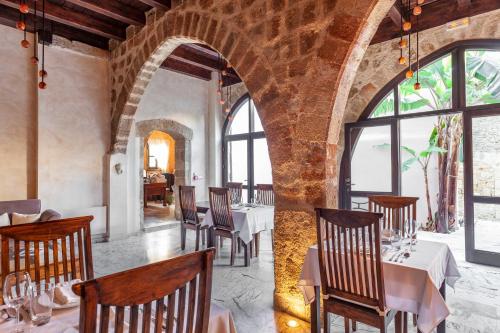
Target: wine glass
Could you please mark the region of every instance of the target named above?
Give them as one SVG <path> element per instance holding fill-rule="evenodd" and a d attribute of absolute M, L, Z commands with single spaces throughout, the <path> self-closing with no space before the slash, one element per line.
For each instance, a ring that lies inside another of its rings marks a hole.
<path fill-rule="evenodd" d="M 3 290 L 3 299 L 5 304 L 11 308 L 15 309 L 16 317 L 16 329 L 12 332 L 19 333 L 24 332 L 24 329 L 20 325 L 20 318 L 19 311 L 21 307 L 29 302 L 29 293 L 31 282 L 30 275 L 26 272 L 15 272 L 7 275 L 4 281 Z"/>
<path fill-rule="evenodd" d="M 417 244 L 417 234 L 419 227 L 420 229 L 420 224 L 416 219 L 412 219 L 411 222 L 411 237 L 410 241 L 412 246 Z M 414 247 L 411 247 L 412 251 L 416 251 L 412 248 Z"/>

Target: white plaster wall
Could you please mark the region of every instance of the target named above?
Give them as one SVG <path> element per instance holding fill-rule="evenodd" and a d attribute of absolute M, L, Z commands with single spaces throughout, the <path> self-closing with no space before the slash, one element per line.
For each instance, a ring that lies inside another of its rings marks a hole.
<path fill-rule="evenodd" d="M 161 69 L 156 72 L 146 90 L 139 104 L 135 119 L 137 122 L 150 119 L 170 119 L 178 122 L 188 127 L 193 130 L 193 139 L 191 143 L 191 171 L 202 178 L 191 183 L 197 187 L 196 190 L 197 199 L 204 200 L 207 198 L 207 190 L 208 164 L 206 130 L 206 125 L 208 113 L 210 82 L 197 79 L 166 70 Z"/>
<path fill-rule="evenodd" d="M 35 80 L 36 68 L 28 61 L 32 54 L 32 49 L 23 49 L 19 44 L 24 35 L 18 30 L 0 25 L 0 162 L 0 200 L 11 200 L 31 198 L 36 198 L 36 167 L 35 163 L 36 153 L 36 85 Z"/>
<path fill-rule="evenodd" d="M 44 208 L 51 208 L 62 212 L 84 210 L 93 207 L 103 207 L 106 203 L 106 168 L 106 154 L 110 144 L 110 111 L 108 59 L 81 54 L 57 47 L 47 47 L 46 51 L 47 89 L 39 92 L 38 131 L 38 193 Z M 97 220 L 92 223 L 101 231 L 106 221 Z"/>

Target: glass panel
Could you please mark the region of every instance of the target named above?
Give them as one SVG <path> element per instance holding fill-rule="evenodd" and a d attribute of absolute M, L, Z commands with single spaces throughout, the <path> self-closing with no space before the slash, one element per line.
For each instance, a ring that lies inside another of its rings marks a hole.
<path fill-rule="evenodd" d="M 351 210 L 356 211 L 367 211 L 369 210 L 368 203 L 368 198 L 366 197 L 351 197 Z"/>
<path fill-rule="evenodd" d="M 383 125 L 385 126 L 369 127 L 363 129 L 355 128 L 351 130 L 351 142 L 357 143 L 353 148 L 351 163 L 351 175 L 352 191 L 378 191 L 391 192 L 391 130 L 390 125 Z M 359 140 L 355 141 L 359 134 Z"/>
<path fill-rule="evenodd" d="M 418 197 L 417 206 L 417 219 L 422 223 L 426 222 L 429 216 L 428 209 L 428 204 L 426 198 L 426 191 L 429 191 L 431 218 L 433 218 L 437 209 L 437 194 L 439 190 L 438 163 L 438 154 L 434 153 L 427 155 L 425 152 L 429 149 L 430 138 L 437 123 L 437 116 L 400 120 L 401 184 L 401 192 L 403 196 L 407 196 Z M 425 182 L 424 169 L 423 165 L 427 164 L 427 187 Z M 427 156 L 422 158 L 421 154 Z"/>
<path fill-rule="evenodd" d="M 369 118 L 376 118 L 381 117 L 390 116 L 394 115 L 394 111 L 395 107 L 394 102 L 395 104 L 394 97 L 394 90 L 391 90 L 391 91 L 377 106 L 372 113 Z"/>
<path fill-rule="evenodd" d="M 417 73 L 414 74 L 413 78 L 405 80 L 399 85 L 400 105 L 399 109 L 401 114 L 413 113 L 438 110 L 449 109 L 452 107 L 452 62 L 451 55 L 447 55 L 420 69 L 418 76 L 421 85 L 421 89 L 415 91 L 414 86 L 416 82 Z"/>
<path fill-rule="evenodd" d="M 500 120 L 500 116 L 491 116 L 487 117 L 472 118 L 472 137 L 473 165 L 473 194 L 477 196 L 495 196 L 500 197 Z"/>
<path fill-rule="evenodd" d="M 469 106 L 487 104 L 500 103 L 500 51 L 474 50 L 469 50 L 465 52 L 466 80 L 466 104 Z"/>
<path fill-rule="evenodd" d="M 264 137 L 260 139 L 254 139 L 254 184 L 272 184 L 272 171 L 270 159 L 268 150 L 267 141 Z"/>
<path fill-rule="evenodd" d="M 252 103 L 252 109 L 254 121 L 254 131 L 252 132 L 259 132 L 264 131 L 260 118 L 253 102 L 252 100 L 251 105 Z"/>
<path fill-rule="evenodd" d="M 233 119 L 228 134 L 240 134 L 249 132 L 249 100 L 247 99 L 235 112 L 233 115 Z"/>
<path fill-rule="evenodd" d="M 227 145 L 228 149 L 227 150 L 228 157 L 227 155 L 228 167 L 227 165 L 228 178 L 227 178 L 229 182 L 241 182 L 245 185 L 247 185 L 248 174 L 247 169 L 247 140 L 241 140 L 237 141 L 229 141 Z"/>
<path fill-rule="evenodd" d="M 474 239 L 475 249 L 500 253 L 500 205 L 490 204 L 474 203 Z"/>

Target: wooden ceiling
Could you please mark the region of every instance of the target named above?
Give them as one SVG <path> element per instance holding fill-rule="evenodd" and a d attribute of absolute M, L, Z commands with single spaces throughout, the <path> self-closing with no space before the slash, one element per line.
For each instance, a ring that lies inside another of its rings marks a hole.
<path fill-rule="evenodd" d="M 53 34 L 61 36 L 71 40 L 82 42 L 103 49 L 108 49 L 108 43 L 110 39 L 121 41 L 125 39 L 126 28 L 130 25 L 136 25 L 140 26 L 145 24 L 145 13 L 154 7 L 169 10 L 171 6 L 171 0 L 46 0 L 46 19 L 48 30 Z M 475 15 L 500 8 L 500 0 L 426 0 L 423 6 L 423 13 L 420 20 L 419 30 L 428 29 L 461 18 Z M 172 54 L 163 64 L 163 68 L 184 74 L 204 80 L 210 80 L 212 71 L 219 70 L 223 65 L 218 53 L 206 46 L 197 44 L 184 44 L 176 49 Z M 380 25 L 371 43 L 373 44 L 399 37 L 400 13 L 399 4 L 401 0 L 397 0 L 396 4 L 389 12 Z M 0 23 L 14 28 L 19 18 L 19 0 L 0 0 Z M 230 85 L 241 81 L 231 68 L 229 75 L 225 78 L 224 85 Z M 28 15 L 27 26 L 28 31 L 33 31 L 33 11 Z M 27 0 L 29 7 L 33 8 L 33 0 Z M 412 8 L 417 0 L 410 0 Z M 50 35 L 45 40 L 50 41 Z M 409 0 L 403 0 L 404 4 Z M 41 15 L 40 10 L 37 15 Z"/>

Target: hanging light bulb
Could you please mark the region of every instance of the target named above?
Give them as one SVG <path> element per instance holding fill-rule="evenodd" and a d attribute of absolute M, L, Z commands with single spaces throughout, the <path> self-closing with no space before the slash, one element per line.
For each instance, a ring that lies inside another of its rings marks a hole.
<path fill-rule="evenodd" d="M 421 88 L 421 84 L 418 82 L 417 81 L 414 85 L 414 88 L 415 90 L 419 90 Z"/>
<path fill-rule="evenodd" d="M 400 48 L 404 48 L 407 47 L 407 40 L 405 39 L 401 39 L 398 44 Z"/>
<path fill-rule="evenodd" d="M 220 105 L 224 105 L 225 103 L 224 99 L 222 99 L 219 101 Z"/>
<path fill-rule="evenodd" d="M 410 68 L 406 73 L 406 78 L 410 79 L 411 78 L 412 78 L 414 73 L 413 72 Z"/>
<path fill-rule="evenodd" d="M 228 114 L 229 114 L 230 110 L 229 106 L 228 105 L 225 109 L 225 113 Z"/>
<path fill-rule="evenodd" d="M 24 39 L 21 41 L 21 46 L 24 48 L 29 48 L 30 44 L 28 40 Z"/>
<path fill-rule="evenodd" d="M 406 58 L 403 56 L 402 55 L 399 59 L 399 64 L 403 65 L 406 64 Z"/>
<path fill-rule="evenodd" d="M 18 21 L 16 24 L 17 29 L 24 31 L 26 28 L 26 26 L 24 22 L 22 21 Z"/>
<path fill-rule="evenodd" d="M 21 3 L 19 7 L 19 11 L 24 14 L 27 14 L 29 11 L 29 6 L 25 3 Z"/>
<path fill-rule="evenodd" d="M 45 90 L 47 86 L 46 82 L 42 81 L 41 82 L 40 81 L 38 85 L 39 87 L 39 88 L 43 90 L 44 88 Z"/>
<path fill-rule="evenodd" d="M 43 78 L 47 77 L 47 72 L 44 70 L 40 70 L 39 72 L 39 76 Z"/>
<path fill-rule="evenodd" d="M 34 56 L 30 59 L 33 65 L 34 64 L 38 64 L 39 59 L 37 58 L 39 57 Z"/>
<path fill-rule="evenodd" d="M 413 9 L 413 15 L 417 16 L 421 14 L 422 12 L 422 7 L 417 5 L 417 7 L 416 5 Z"/>
<path fill-rule="evenodd" d="M 403 29 L 404 31 L 408 31 L 411 30 L 412 26 L 411 22 L 407 21 L 406 20 L 403 24 Z"/>

